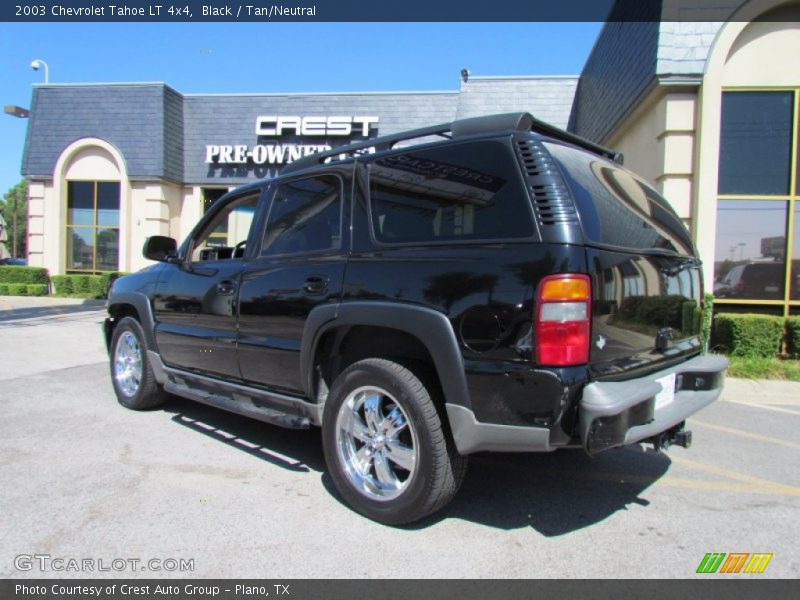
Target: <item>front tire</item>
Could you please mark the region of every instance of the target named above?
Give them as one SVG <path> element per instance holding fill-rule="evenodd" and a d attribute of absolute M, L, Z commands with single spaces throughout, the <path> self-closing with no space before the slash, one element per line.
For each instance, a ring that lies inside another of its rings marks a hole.
<path fill-rule="evenodd" d="M 327 400 L 323 420 L 323 446 L 329 471 L 336 488 L 348 505 L 358 512 L 381 523 L 396 525 L 414 522 L 443 508 L 457 493 L 466 472 L 467 458 L 458 454 L 435 404 L 432 385 L 426 386 L 412 371 L 397 363 L 383 359 L 366 359 L 351 365 L 336 378 Z"/>
<path fill-rule="evenodd" d="M 111 357 L 110 366 L 112 383 L 119 403 L 129 409 L 140 410 L 157 407 L 165 402 L 167 395 L 158 384 L 153 373 L 147 354 L 144 333 L 138 321 L 131 317 L 123 317 L 115 327 L 111 342 Z"/>

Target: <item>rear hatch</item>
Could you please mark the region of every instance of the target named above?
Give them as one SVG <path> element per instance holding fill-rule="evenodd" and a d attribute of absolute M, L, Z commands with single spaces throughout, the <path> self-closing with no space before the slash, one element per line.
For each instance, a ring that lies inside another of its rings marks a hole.
<path fill-rule="evenodd" d="M 699 353 L 701 270 L 688 231 L 664 198 L 642 179 L 619 165 L 577 148 L 554 142 L 544 143 L 559 166 L 572 192 L 585 240 L 589 273 L 592 279 L 592 321 L 589 360 L 592 375 L 597 378 L 625 378 L 639 372 L 658 369 Z"/>

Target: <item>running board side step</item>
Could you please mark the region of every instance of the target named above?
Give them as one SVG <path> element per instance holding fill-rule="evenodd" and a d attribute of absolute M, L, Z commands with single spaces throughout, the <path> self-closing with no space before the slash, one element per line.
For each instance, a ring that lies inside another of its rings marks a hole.
<path fill-rule="evenodd" d="M 238 384 L 231 383 L 165 366 L 162 362 L 154 371 L 162 370 L 164 390 L 169 393 L 244 416 L 286 428 L 299 429 L 308 429 L 312 425 L 320 425 L 322 406 L 313 404 L 303 399 Z"/>

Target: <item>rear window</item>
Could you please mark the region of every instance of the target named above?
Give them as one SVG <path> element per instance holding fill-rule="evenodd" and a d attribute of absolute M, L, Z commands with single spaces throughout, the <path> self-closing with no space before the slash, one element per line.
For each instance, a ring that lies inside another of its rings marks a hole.
<path fill-rule="evenodd" d="M 530 203 L 519 172 L 515 156 L 507 145 L 498 141 L 482 141 L 459 144 L 450 144 L 437 148 L 415 151 L 378 158 L 370 164 L 370 207 L 373 230 L 378 241 L 384 243 L 404 243 L 471 240 L 495 240 L 513 238 L 530 238 L 534 233 Z"/>
<path fill-rule="evenodd" d="M 589 241 L 640 250 L 656 248 L 670 250 L 687 255 L 693 255 L 693 246 L 688 231 L 665 199 L 644 181 L 630 172 L 604 159 L 564 145 L 546 142 L 545 145 L 560 166 L 573 192 L 584 232 Z"/>

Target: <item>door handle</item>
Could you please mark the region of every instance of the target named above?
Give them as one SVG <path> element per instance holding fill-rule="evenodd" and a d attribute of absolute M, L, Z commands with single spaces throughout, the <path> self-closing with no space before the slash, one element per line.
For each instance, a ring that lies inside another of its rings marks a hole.
<path fill-rule="evenodd" d="M 236 282 L 229 280 L 223 280 L 218 283 L 216 287 L 217 293 L 220 295 L 233 295 L 236 290 Z"/>
<path fill-rule="evenodd" d="M 309 276 L 305 281 L 303 288 L 307 294 L 317 294 L 324 293 L 328 286 L 328 279 L 323 276 L 313 275 L 315 276 Z"/>

